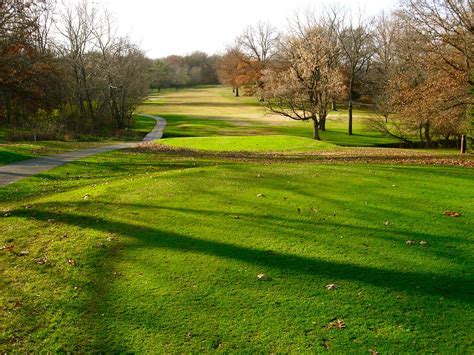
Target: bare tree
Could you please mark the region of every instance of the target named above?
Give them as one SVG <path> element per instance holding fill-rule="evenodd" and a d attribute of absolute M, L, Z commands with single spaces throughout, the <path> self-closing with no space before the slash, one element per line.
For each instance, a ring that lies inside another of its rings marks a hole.
<path fill-rule="evenodd" d="M 348 108 L 348 134 L 352 136 L 353 128 L 353 107 L 354 89 L 355 85 L 363 73 L 368 70 L 369 63 L 373 55 L 373 49 L 370 19 L 366 19 L 360 11 L 356 16 L 342 16 L 338 26 L 336 27 L 340 46 L 342 54 L 342 60 L 347 72 L 348 80 L 347 90 Z M 332 9 L 337 18 L 336 11 L 343 11 Z"/>
<path fill-rule="evenodd" d="M 254 84 L 257 92 L 263 90 L 263 81 L 261 80 L 262 72 L 269 68 L 270 64 L 275 60 L 278 53 L 277 46 L 278 45 L 279 33 L 275 27 L 267 23 L 260 22 L 255 26 L 249 26 L 237 39 L 237 45 L 247 58 L 247 62 L 246 69 L 248 70 L 247 77 L 255 77 Z M 260 94 L 261 100 L 263 98 Z"/>
<path fill-rule="evenodd" d="M 337 96 L 342 87 L 342 76 L 339 70 L 333 63 L 335 49 L 326 28 L 321 26 L 305 29 L 303 34 L 285 38 L 281 45 L 283 59 L 273 68 L 266 71 L 263 78 L 265 85 L 265 98 L 268 109 L 272 112 L 295 120 L 312 121 L 313 125 L 313 138 L 320 140 L 319 130 L 321 121 L 326 119 L 331 98 Z"/>
<path fill-rule="evenodd" d="M 61 57 L 68 63 L 73 80 L 75 84 L 74 92 L 75 100 L 80 110 L 81 116 L 85 122 L 77 123 L 85 127 L 94 128 L 95 113 L 92 95 L 93 87 L 91 82 L 95 75 L 98 68 L 94 65 L 92 57 L 87 54 L 95 48 L 94 42 L 95 36 L 94 31 L 98 25 L 98 10 L 90 7 L 86 1 L 82 1 L 71 7 L 66 7 L 54 24 L 59 35 L 59 39 L 55 46 Z"/>

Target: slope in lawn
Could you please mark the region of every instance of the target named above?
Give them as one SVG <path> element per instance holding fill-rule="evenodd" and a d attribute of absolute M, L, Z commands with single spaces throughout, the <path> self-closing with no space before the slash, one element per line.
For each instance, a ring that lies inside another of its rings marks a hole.
<path fill-rule="evenodd" d="M 384 352 L 472 352 L 473 290 L 473 198 L 465 192 L 472 190 L 473 170 L 460 167 L 425 167 L 355 164 L 267 164 L 187 157 L 175 153 L 149 154 L 128 151 L 105 154 L 73 163 L 0 190 L 2 243 L 10 247 L 0 251 L 3 277 L 0 351 L 38 350 L 66 351 L 181 352 L 237 351 L 248 352 L 315 352 L 324 351 L 368 353 L 369 348 Z M 337 318 L 345 322 L 346 329 L 338 329 L 329 325 Z M 442 215 L 446 209 L 461 213 L 457 218 Z M 263 282 L 255 276 L 266 272 L 273 279 Z M 325 285 L 335 283 L 336 290 L 326 290 Z"/>
<path fill-rule="evenodd" d="M 339 148 L 332 144 L 307 138 L 292 136 L 274 135 L 272 136 L 235 136 L 213 137 L 177 138 L 159 140 L 161 144 L 167 145 L 173 147 L 211 151 L 240 151 L 269 152 L 309 152 L 321 150 L 331 150 Z"/>

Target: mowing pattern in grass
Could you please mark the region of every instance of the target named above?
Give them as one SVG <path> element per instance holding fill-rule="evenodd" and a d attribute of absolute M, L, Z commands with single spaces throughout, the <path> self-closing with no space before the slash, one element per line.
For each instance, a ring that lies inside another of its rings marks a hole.
<path fill-rule="evenodd" d="M 322 150 L 333 150 L 339 147 L 326 142 L 317 141 L 308 138 L 289 136 L 275 136 L 240 136 L 181 138 L 177 138 L 160 140 L 160 144 L 174 147 L 212 151 L 251 151 L 258 152 L 262 151 L 279 152 L 308 152 Z"/>
<path fill-rule="evenodd" d="M 128 151 L 110 153 L 70 164 L 0 190 L 2 243 L 7 246 L 0 253 L 3 277 L 0 351 L 50 350 L 55 351 L 126 351 L 143 352 L 238 351 L 291 352 L 305 351 L 367 352 L 370 348 L 383 352 L 472 352 L 472 346 L 474 213 L 473 186 L 473 169 L 458 167 L 428 167 L 355 164 L 350 165 L 241 163 L 229 160 L 188 158 L 171 154 L 147 154 Z M 335 318 L 345 321 L 346 329 L 335 329 L 328 326 Z M 442 215 L 446 210 L 460 212 L 460 218 Z M 256 276 L 261 273 L 269 274 L 271 281 L 259 281 Z M 334 291 L 325 288 L 329 283 L 338 285 Z"/>
<path fill-rule="evenodd" d="M 158 115 L 166 119 L 168 123 L 165 133 L 165 137 L 193 137 L 234 135 L 288 135 L 312 138 L 312 130 L 310 122 L 293 121 L 280 116 L 266 114 L 265 110 L 255 98 L 242 97 L 238 98 L 233 97 L 230 88 L 224 87 L 208 87 L 172 91 L 168 90 L 151 96 L 140 109 L 142 113 Z M 331 111 L 326 132 L 321 132 L 322 140 L 342 146 L 380 146 L 397 143 L 397 141 L 374 132 L 367 131 L 364 120 L 375 115 L 366 109 L 354 109 L 354 135 L 350 137 L 346 134 L 347 128 L 347 111 L 342 108 L 338 111 Z"/>

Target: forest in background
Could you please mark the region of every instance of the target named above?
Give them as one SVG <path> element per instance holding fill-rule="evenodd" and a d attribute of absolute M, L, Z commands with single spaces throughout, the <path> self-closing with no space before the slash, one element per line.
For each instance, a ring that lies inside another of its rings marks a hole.
<path fill-rule="evenodd" d="M 403 0 L 392 14 L 383 13 L 372 18 L 336 7 L 327 7 L 315 13 L 300 13 L 285 31 L 265 22 L 245 29 L 221 55 L 209 55 L 199 51 L 183 56 L 172 55 L 161 59 L 151 59 L 127 37 L 119 36 L 108 10 L 95 8 L 84 1 L 69 7 L 60 6 L 51 0 L 7 0 L 0 2 L 0 125 L 6 128 L 6 138 L 12 140 L 31 139 L 33 132 L 36 139 L 73 139 L 86 135 L 104 136 L 124 133 L 130 125 L 134 111 L 151 90 L 223 83 L 231 86 L 236 95 L 255 95 L 269 111 L 296 120 L 313 121 L 314 138 L 319 140 L 319 131 L 325 130 L 328 113 L 342 105 L 348 109 L 348 135 L 352 134 L 352 109 L 354 105 L 364 105 L 374 110 L 378 115 L 367 122 L 368 127 L 405 142 L 429 147 L 459 145 L 462 139 L 472 142 L 473 112 L 473 4 L 467 0 Z"/>

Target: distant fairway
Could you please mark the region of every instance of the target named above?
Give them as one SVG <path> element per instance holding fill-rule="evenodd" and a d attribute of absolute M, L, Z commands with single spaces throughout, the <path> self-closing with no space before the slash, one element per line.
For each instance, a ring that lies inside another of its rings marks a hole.
<path fill-rule="evenodd" d="M 165 90 L 161 93 L 155 93 L 140 107 L 140 112 L 162 116 L 168 121 L 168 126 L 165 132 L 165 138 L 182 137 L 195 137 L 231 135 L 285 135 L 312 138 L 312 123 L 308 121 L 296 121 L 273 114 L 269 114 L 256 98 L 248 97 L 234 97 L 229 87 L 216 87 L 196 88 L 181 90 Z M 327 124 L 327 131 L 321 133 L 322 141 L 342 146 L 382 146 L 397 143 L 394 139 L 366 129 L 364 120 L 374 115 L 370 110 L 354 109 L 354 136 L 347 135 L 347 111 L 341 107 L 339 110 L 330 112 Z"/>

